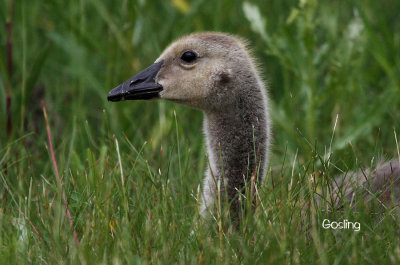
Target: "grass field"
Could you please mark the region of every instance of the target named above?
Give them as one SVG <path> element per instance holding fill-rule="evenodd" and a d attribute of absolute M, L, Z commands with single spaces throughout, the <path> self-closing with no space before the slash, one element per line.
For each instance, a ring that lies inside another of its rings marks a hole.
<path fill-rule="evenodd" d="M 333 177 L 340 174 L 373 166 L 381 158 L 399 157 L 395 136 L 400 137 L 400 1 L 390 0 L 319 1 L 313 0 L 290 1 L 180 0 L 97 1 L 93 0 L 65 1 L 22 1 L 4 0 L 0 4 L 0 264 L 400 264 L 400 218 L 389 208 L 379 212 L 361 202 L 356 211 L 347 204 L 339 211 L 328 211 L 329 201 L 316 208 L 316 194 L 325 194 Z M 203 220 L 197 213 L 200 185 L 207 163 L 201 127 L 202 115 L 200 111 L 163 101 L 108 103 L 107 92 L 151 63 L 172 40 L 187 33 L 208 30 L 228 32 L 248 39 L 269 87 L 273 125 L 273 145 L 269 172 L 258 194 L 256 210 L 246 212 L 236 229 L 229 225 L 229 219 L 222 214 L 211 220 Z M 361 231 L 322 229 L 323 219 L 339 221 L 346 219 L 361 224 Z M 42 102 L 46 105 L 52 147 L 49 142 Z"/>

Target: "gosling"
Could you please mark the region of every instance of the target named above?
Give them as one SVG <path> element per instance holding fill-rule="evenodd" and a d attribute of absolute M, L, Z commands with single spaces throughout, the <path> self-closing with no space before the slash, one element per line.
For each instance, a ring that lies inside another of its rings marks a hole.
<path fill-rule="evenodd" d="M 135 100 L 143 100 L 159 98 L 183 104 L 202 110 L 204 114 L 203 130 L 205 134 L 209 164 L 204 179 L 200 212 L 205 217 L 213 210 L 216 197 L 226 194 L 234 217 L 240 213 L 239 194 L 248 183 L 251 188 L 261 184 L 266 173 L 269 155 L 270 131 L 271 122 L 269 117 L 266 87 L 259 74 L 254 60 L 249 54 L 244 40 L 230 35 L 213 32 L 190 34 L 171 44 L 152 65 L 109 92 L 108 101 Z M 372 171 L 351 173 L 346 176 L 339 176 L 334 183 L 333 197 L 343 197 L 350 201 L 357 192 L 371 191 L 379 197 L 383 204 L 392 206 L 400 202 L 400 160 L 393 160 L 378 164 L 376 169 Z M 364 200 L 369 201 L 372 197 L 367 193 Z"/>
<path fill-rule="evenodd" d="M 244 40 L 230 35 L 219 33 L 207 32 L 188 35 L 171 44 L 152 65 L 109 92 L 108 101 L 115 101 L 161 98 L 193 107 L 202 110 L 204 114 L 203 130 L 205 134 L 209 166 L 205 173 L 205 177 L 203 185 L 200 213 L 205 216 L 212 212 L 217 195 L 226 198 L 231 204 L 231 214 L 238 215 L 240 210 L 239 195 L 246 185 L 260 185 L 266 173 L 269 154 L 270 130 L 270 123 L 265 85 L 260 77 L 254 60 L 249 54 Z"/>

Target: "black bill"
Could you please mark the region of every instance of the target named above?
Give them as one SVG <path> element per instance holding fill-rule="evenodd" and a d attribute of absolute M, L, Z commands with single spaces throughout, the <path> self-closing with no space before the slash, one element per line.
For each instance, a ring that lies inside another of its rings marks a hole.
<path fill-rule="evenodd" d="M 108 100 L 111 101 L 134 100 L 143 100 L 155 98 L 159 96 L 159 92 L 163 89 L 162 85 L 155 82 L 155 78 L 157 74 L 162 67 L 163 61 L 161 61 L 152 65 L 144 70 L 140 72 L 122 84 L 115 88 L 110 91 L 108 95 Z"/>

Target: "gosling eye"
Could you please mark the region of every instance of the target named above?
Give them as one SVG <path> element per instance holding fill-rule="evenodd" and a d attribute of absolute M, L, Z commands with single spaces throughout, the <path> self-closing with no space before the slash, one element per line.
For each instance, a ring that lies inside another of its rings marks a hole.
<path fill-rule="evenodd" d="M 180 58 L 183 62 L 189 64 L 189 63 L 193 63 L 197 60 L 198 56 L 194 51 L 189 51 L 191 50 L 183 52 Z"/>

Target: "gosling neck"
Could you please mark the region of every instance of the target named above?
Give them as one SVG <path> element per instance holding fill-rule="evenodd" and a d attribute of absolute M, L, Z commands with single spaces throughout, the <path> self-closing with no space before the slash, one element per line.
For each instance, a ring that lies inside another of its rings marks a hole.
<path fill-rule="evenodd" d="M 218 180 L 223 180 L 227 189 L 229 199 L 233 199 L 237 192 L 243 188 L 245 184 L 252 176 L 256 176 L 259 182 L 261 182 L 266 171 L 268 156 L 268 140 L 269 125 L 266 106 L 266 97 L 260 89 L 255 89 L 256 94 L 254 96 L 238 97 L 238 100 L 228 110 L 220 111 L 205 111 L 204 126 L 204 131 L 207 137 L 207 149 L 210 165 L 210 172 Z"/>

